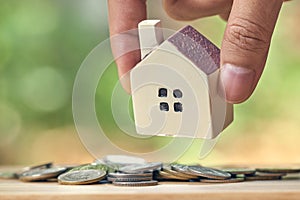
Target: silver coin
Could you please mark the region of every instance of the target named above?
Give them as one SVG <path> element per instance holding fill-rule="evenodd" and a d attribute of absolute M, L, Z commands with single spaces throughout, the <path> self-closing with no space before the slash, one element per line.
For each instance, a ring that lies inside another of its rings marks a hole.
<path fill-rule="evenodd" d="M 193 174 L 195 173 L 190 172 L 189 167 L 188 165 L 178 164 L 171 164 L 171 169 L 173 170 L 181 173 L 184 174 L 195 177 L 196 178 L 198 178 L 198 175 Z"/>
<path fill-rule="evenodd" d="M 50 168 L 54 165 L 53 164 L 52 162 L 47 162 L 49 163 L 43 163 L 38 165 L 28 166 L 23 168 L 17 172 L 16 173 L 17 177 L 21 176 L 22 173 L 30 170 L 37 169 L 43 169 Z"/>
<path fill-rule="evenodd" d="M 121 155 L 106 155 L 101 161 L 109 165 L 114 165 L 123 166 L 135 164 L 144 164 L 147 162 L 142 158 L 133 156 Z"/>
<path fill-rule="evenodd" d="M 114 173 L 108 173 L 109 178 L 110 177 L 119 178 L 128 178 L 143 177 L 151 177 L 152 179 L 153 175 L 151 172 L 143 173 L 133 173 L 135 174 L 123 173 L 118 172 Z"/>
<path fill-rule="evenodd" d="M 125 166 L 120 168 L 119 171 L 129 173 L 138 173 L 147 171 L 160 170 L 162 167 L 162 163 L 160 162 L 151 162 L 149 163 L 141 164 L 137 164 Z"/>
<path fill-rule="evenodd" d="M 147 181 L 151 181 L 152 179 L 152 177 L 136 177 L 120 178 L 112 177 L 108 176 L 107 179 L 108 181 L 113 182 L 134 182 Z"/>
<path fill-rule="evenodd" d="M 102 159 L 95 159 L 92 164 L 106 164 L 104 160 Z"/>
<path fill-rule="evenodd" d="M 261 172 L 257 172 L 253 175 L 251 176 L 261 176 L 265 177 L 266 176 L 279 177 L 282 176 L 280 177 L 285 176 L 288 174 L 284 173 L 267 173 Z M 246 176 L 250 176 L 252 175 L 248 175 Z"/>
<path fill-rule="evenodd" d="M 81 170 L 69 172 L 62 174 L 58 177 L 58 181 L 60 184 L 71 185 L 78 185 L 89 184 L 98 182 L 106 177 L 106 172 L 99 170 L 91 169 L 87 169 L 89 170 Z"/>
<path fill-rule="evenodd" d="M 256 173 L 256 170 L 255 169 L 247 168 L 225 168 L 221 170 L 227 172 L 228 172 L 233 175 L 252 175 Z"/>
<path fill-rule="evenodd" d="M 155 180 L 164 181 L 188 181 L 191 179 L 189 178 L 184 177 L 180 176 L 177 176 L 169 173 L 165 171 L 156 171 L 154 174 L 154 178 Z"/>
<path fill-rule="evenodd" d="M 158 181 L 152 180 L 153 181 L 149 181 L 133 182 L 116 182 L 118 181 L 113 182 L 113 185 L 118 186 L 136 187 L 149 186 L 153 186 L 158 185 Z"/>
<path fill-rule="evenodd" d="M 212 168 L 197 166 L 190 166 L 189 165 L 188 170 L 195 175 L 200 176 L 198 177 L 203 177 L 213 179 L 227 179 L 231 177 L 231 174 L 227 172 Z"/>
<path fill-rule="evenodd" d="M 74 164 L 64 164 L 62 165 L 55 165 L 55 167 L 65 167 L 67 170 L 68 171 L 78 168 L 80 168 L 82 166 L 89 165 L 87 164 L 76 165 Z"/>
<path fill-rule="evenodd" d="M 198 176 L 187 174 L 189 173 L 185 173 L 173 170 L 171 167 L 172 166 L 168 166 L 164 165 L 162 171 L 167 172 L 169 174 L 171 174 L 177 177 L 180 177 L 186 179 L 198 179 Z"/>
<path fill-rule="evenodd" d="M 0 172 L 0 179 L 17 179 L 18 177 L 18 175 L 16 173 L 12 172 Z"/>
<path fill-rule="evenodd" d="M 99 164 L 91 163 L 93 164 L 88 164 L 80 165 L 71 169 L 70 171 L 86 170 L 92 169 L 105 171 L 109 172 L 113 172 L 117 169 L 114 169 L 109 166 L 105 164 Z"/>
<path fill-rule="evenodd" d="M 53 162 L 47 162 L 49 163 L 38 164 L 40 165 L 29 166 L 22 169 L 22 171 L 27 171 L 35 169 L 50 168 L 53 166 Z"/>
<path fill-rule="evenodd" d="M 46 180 L 51 178 L 55 178 L 59 175 L 66 171 L 66 168 L 62 167 L 55 167 L 51 168 L 38 168 L 26 171 L 20 174 L 19 177 L 20 180 L 28 182 L 29 181 L 37 181 Z"/>

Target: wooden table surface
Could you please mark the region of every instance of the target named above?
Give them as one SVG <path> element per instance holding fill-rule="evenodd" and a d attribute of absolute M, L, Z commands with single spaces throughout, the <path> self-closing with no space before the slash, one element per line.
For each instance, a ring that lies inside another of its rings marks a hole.
<path fill-rule="evenodd" d="M 0 200 L 11 200 L 15 199 L 28 200 L 42 199 L 51 200 L 53 199 L 58 200 L 72 199 L 70 200 L 85 199 L 107 199 L 111 200 L 118 199 L 143 199 L 141 200 L 157 199 L 161 200 L 168 199 L 199 199 L 203 200 L 210 199 L 224 200 L 228 199 L 233 200 L 237 199 L 241 200 L 254 199 L 275 200 L 273 199 L 300 200 L 300 174 L 299 176 L 283 180 L 271 181 L 258 181 L 223 184 L 212 184 L 193 182 L 188 183 L 184 182 L 177 183 L 173 182 L 165 182 L 161 183 L 157 186 L 143 187 L 119 187 L 108 184 L 101 184 L 74 186 L 60 185 L 55 182 L 36 182 L 26 183 L 15 180 L 0 180 Z"/>

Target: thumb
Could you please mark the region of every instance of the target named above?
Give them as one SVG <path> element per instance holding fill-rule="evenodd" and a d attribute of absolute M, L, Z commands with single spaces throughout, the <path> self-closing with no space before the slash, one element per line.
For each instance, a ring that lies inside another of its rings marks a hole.
<path fill-rule="evenodd" d="M 224 87 L 227 101 L 231 103 L 240 103 L 248 99 L 254 90 L 258 82 L 264 68 L 267 57 L 271 39 L 282 3 L 282 0 L 246 0 L 234 0 L 231 12 L 225 32 L 221 50 L 221 64 L 222 64 L 220 77 Z"/>

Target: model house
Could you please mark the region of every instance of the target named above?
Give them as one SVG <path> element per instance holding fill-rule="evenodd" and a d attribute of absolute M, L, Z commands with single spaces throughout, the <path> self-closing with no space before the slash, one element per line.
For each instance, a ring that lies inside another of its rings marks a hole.
<path fill-rule="evenodd" d="M 190 25 L 183 28 L 164 40 L 163 35 L 163 31 L 158 20 L 147 20 L 139 23 L 139 33 L 142 61 L 135 66 L 131 71 L 131 85 L 135 123 L 137 132 L 144 135 L 155 135 L 187 137 L 210 139 L 214 138 L 226 128 L 233 121 L 233 106 L 225 101 L 222 85 L 219 80 L 220 66 L 220 50 L 211 42 Z"/>

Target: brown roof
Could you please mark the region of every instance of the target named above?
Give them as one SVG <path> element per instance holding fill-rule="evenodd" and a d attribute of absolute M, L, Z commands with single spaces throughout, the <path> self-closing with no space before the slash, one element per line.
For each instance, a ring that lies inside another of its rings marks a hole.
<path fill-rule="evenodd" d="M 182 29 L 170 37 L 168 40 L 171 43 L 184 55 L 190 60 L 199 68 L 208 75 L 212 73 L 217 70 L 220 66 L 220 51 L 218 47 L 217 47 L 205 37 L 192 27 L 191 26 L 187 26 Z"/>

